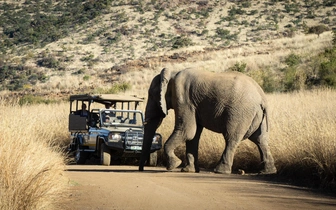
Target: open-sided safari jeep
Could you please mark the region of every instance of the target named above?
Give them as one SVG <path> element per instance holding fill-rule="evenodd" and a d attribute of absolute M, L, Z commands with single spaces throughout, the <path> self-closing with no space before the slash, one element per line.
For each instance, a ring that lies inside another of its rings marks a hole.
<path fill-rule="evenodd" d="M 104 94 L 102 95 L 70 95 L 69 129 L 71 136 L 71 143 L 69 149 L 74 155 L 77 164 L 84 164 L 87 159 L 93 155 L 100 158 L 101 165 L 110 165 L 112 159 L 121 158 L 126 158 L 130 157 L 139 158 L 141 154 L 144 132 L 144 117 L 142 112 L 137 109 L 139 103 L 144 102 L 142 98 L 131 96 L 126 96 L 111 94 Z M 162 138 L 160 134 L 154 134 L 152 145 L 150 159 L 147 161 L 149 165 L 154 166 L 157 164 L 157 150 L 161 149 L 162 145 Z M 88 110 L 82 110 L 83 104 Z"/>

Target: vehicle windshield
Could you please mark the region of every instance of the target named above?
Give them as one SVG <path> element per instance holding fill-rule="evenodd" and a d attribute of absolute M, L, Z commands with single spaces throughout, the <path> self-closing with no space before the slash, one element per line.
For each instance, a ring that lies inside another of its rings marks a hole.
<path fill-rule="evenodd" d="M 104 109 L 102 110 L 101 111 L 101 126 L 105 126 L 106 127 L 114 125 L 123 126 L 135 126 L 133 127 L 143 126 L 143 116 L 141 112 L 137 111 L 113 110 L 115 109 Z"/>

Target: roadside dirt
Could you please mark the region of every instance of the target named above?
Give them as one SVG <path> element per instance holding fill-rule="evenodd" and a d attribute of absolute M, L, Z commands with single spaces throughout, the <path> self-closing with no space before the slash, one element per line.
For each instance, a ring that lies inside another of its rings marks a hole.
<path fill-rule="evenodd" d="M 182 173 L 177 170 L 169 173 L 165 168 L 159 167 L 146 167 L 144 172 L 139 172 L 137 166 L 108 166 L 86 165 L 82 166 L 74 165 L 69 165 L 66 174 L 69 178 L 70 192 L 70 196 L 68 200 L 64 202 L 62 209 L 74 210 L 97 209 L 101 210 L 116 209 L 203 209 L 256 209 L 260 210 L 265 209 L 279 210 L 288 209 L 336 209 L 336 202 L 335 197 L 315 193 L 307 189 L 273 182 L 268 178 L 259 176 L 241 175 L 229 175 L 215 174 L 211 172 L 191 173 Z"/>

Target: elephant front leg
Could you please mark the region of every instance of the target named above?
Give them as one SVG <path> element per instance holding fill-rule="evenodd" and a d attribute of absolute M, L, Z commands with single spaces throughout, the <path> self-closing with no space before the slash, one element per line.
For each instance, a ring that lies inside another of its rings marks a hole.
<path fill-rule="evenodd" d="M 178 142 L 180 141 L 177 134 L 175 133 L 173 133 L 166 142 L 164 146 L 165 154 L 166 154 L 168 159 L 167 168 L 169 171 L 174 169 L 181 165 L 182 161 L 175 155 L 174 151 L 177 147 L 181 145 L 182 142 Z"/>

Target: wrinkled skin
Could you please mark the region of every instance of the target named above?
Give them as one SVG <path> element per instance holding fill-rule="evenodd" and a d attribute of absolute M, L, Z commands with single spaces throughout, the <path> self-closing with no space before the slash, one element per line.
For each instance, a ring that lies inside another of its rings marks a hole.
<path fill-rule="evenodd" d="M 260 87 L 254 80 L 249 77 L 237 72 L 215 73 L 193 69 L 186 69 L 176 73 L 172 73 L 169 69 L 163 69 L 160 74 L 153 79 L 148 92 L 148 100 L 145 112 L 146 120 L 144 141 L 142 154 L 139 167 L 140 171 L 144 170 L 144 166 L 145 162 L 149 156 L 152 137 L 170 108 L 175 110 L 175 126 L 173 131 L 164 146 L 164 151 L 168 158 L 167 169 L 171 170 L 177 167 L 181 164 L 181 160 L 175 155 L 174 150 L 179 146 L 185 143 L 186 149 L 187 165 L 181 169 L 184 172 L 198 172 L 198 153 L 199 141 L 203 128 L 205 128 L 218 133 L 222 133 L 226 143 L 224 151 L 214 172 L 230 174 L 234 156 L 237 147 L 240 142 L 245 139 L 249 139 L 256 144 L 259 150 L 263 167 L 262 173 L 271 174 L 276 172 L 274 161 L 269 148 L 268 142 L 269 136 L 267 114 L 267 105 L 264 93 Z"/>

